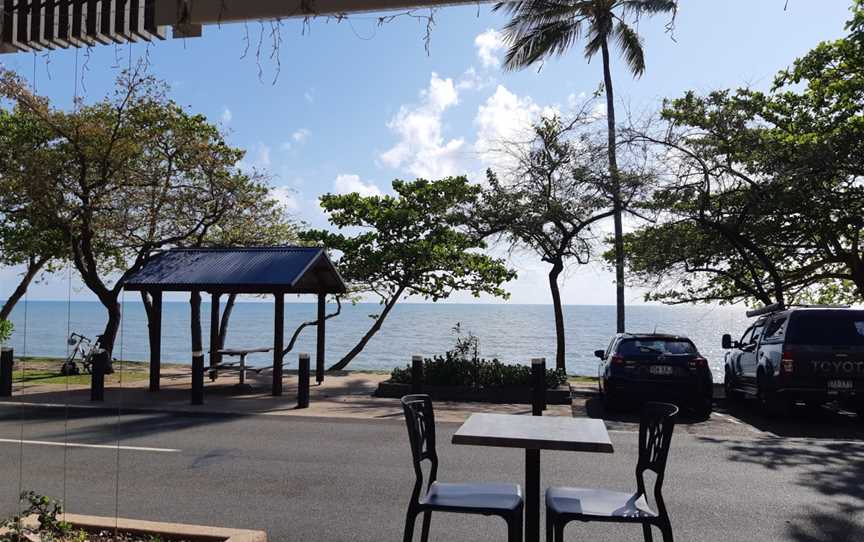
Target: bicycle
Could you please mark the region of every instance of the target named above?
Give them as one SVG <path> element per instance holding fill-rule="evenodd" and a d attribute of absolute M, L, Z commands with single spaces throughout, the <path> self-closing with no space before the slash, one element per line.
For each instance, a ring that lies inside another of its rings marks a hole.
<path fill-rule="evenodd" d="M 68 345 L 74 347 L 68 357 L 61 366 L 61 375 L 66 376 L 71 376 L 81 374 L 81 369 L 86 374 L 91 374 L 92 370 L 92 359 L 99 350 L 101 337 L 97 337 L 96 341 L 93 341 L 87 337 L 77 333 L 72 333 L 67 342 Z M 79 370 L 79 362 L 81 366 Z"/>

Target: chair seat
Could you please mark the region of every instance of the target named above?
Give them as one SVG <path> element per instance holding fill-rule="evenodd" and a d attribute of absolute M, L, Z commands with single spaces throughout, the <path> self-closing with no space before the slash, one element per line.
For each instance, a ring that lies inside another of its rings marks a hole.
<path fill-rule="evenodd" d="M 520 507 L 523 502 L 522 492 L 519 485 L 507 484 L 472 483 L 444 483 L 434 482 L 425 496 L 421 500 L 421 505 L 425 507 L 444 510 L 502 511 L 513 511 Z"/>
<path fill-rule="evenodd" d="M 552 487 L 546 491 L 546 503 L 547 509 L 558 515 L 575 516 L 598 519 L 608 518 L 617 521 L 625 521 L 629 520 L 637 521 L 649 518 L 656 518 L 657 514 L 651 509 L 643 495 L 599 489 L 593 489 L 562 487 Z"/>

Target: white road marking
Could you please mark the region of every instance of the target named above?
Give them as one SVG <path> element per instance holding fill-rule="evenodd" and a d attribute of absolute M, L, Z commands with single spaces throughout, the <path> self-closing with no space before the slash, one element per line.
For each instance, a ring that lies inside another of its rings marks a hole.
<path fill-rule="evenodd" d="M 72 443 L 45 441 L 10 439 L 4 439 L 0 438 L 0 443 L 53 446 L 59 447 L 80 448 L 105 449 L 112 450 L 137 451 L 167 453 L 178 453 L 182 451 L 178 449 L 165 448 L 147 447 L 107 445 Z"/>
<path fill-rule="evenodd" d="M 713 416 L 738 425 L 745 425 L 744 423 L 731 416 L 714 412 L 712 415 Z"/>

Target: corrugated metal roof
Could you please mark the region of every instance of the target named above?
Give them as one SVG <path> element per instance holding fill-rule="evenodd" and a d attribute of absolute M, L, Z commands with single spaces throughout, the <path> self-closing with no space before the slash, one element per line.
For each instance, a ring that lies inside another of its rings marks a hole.
<path fill-rule="evenodd" d="M 297 293 L 342 293 L 346 289 L 341 277 L 323 249 L 315 247 L 257 247 L 249 248 L 191 249 L 172 249 L 155 256 L 139 271 L 127 279 L 125 286 L 126 290 L 159 290 L 182 291 L 199 290 L 232 293 L 261 293 L 274 292 Z"/>

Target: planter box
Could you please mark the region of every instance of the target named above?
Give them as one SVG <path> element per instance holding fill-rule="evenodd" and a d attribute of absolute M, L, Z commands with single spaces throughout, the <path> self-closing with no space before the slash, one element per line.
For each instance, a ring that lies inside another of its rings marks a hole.
<path fill-rule="evenodd" d="M 429 394 L 432 400 L 498 403 L 514 403 L 531 404 L 530 390 L 526 387 L 483 388 L 479 389 L 462 386 L 423 385 L 421 393 Z M 398 398 L 411 393 L 411 385 L 386 382 L 380 382 L 375 393 L 375 397 Z M 568 384 L 554 389 L 546 389 L 546 403 L 552 405 L 571 404 L 571 391 Z"/>
<path fill-rule="evenodd" d="M 267 542 L 266 532 L 260 531 L 231 529 L 185 524 L 134 520 L 130 519 L 73 514 L 67 514 L 62 515 L 62 520 L 70 523 L 73 527 L 90 532 L 101 531 L 113 531 L 116 527 L 118 531 L 127 533 L 157 535 L 169 542 L 173 540 L 190 540 L 196 542 Z M 35 526 L 38 520 L 35 515 L 22 520 L 29 525 Z"/>

